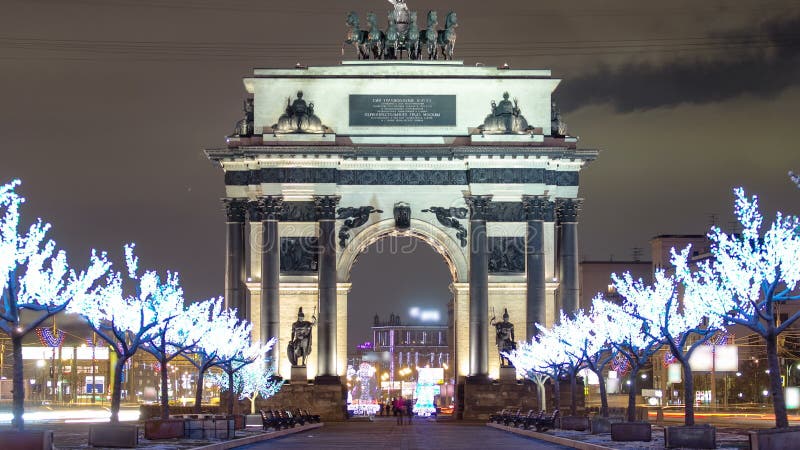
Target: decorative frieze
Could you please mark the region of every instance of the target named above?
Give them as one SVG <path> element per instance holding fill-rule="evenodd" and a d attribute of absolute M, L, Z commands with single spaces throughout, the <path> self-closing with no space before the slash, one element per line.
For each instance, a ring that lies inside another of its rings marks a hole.
<path fill-rule="evenodd" d="M 488 267 L 489 273 L 496 274 L 517 274 L 525 272 L 525 236 L 517 236 L 513 237 L 488 237 L 488 248 L 489 256 Z"/>
<path fill-rule="evenodd" d="M 316 207 L 314 201 L 306 201 L 302 202 L 284 202 L 284 213 L 283 217 L 285 221 L 292 222 L 312 222 L 316 220 Z"/>
<path fill-rule="evenodd" d="M 466 171 L 460 170 L 342 170 L 338 172 L 338 184 L 343 185 L 467 185 L 467 180 Z"/>
<path fill-rule="evenodd" d="M 525 222 L 525 212 L 521 202 L 491 202 L 487 220 L 494 222 Z"/>
<path fill-rule="evenodd" d="M 284 184 L 291 183 L 354 185 L 463 185 L 479 183 L 496 184 L 543 184 L 559 186 L 577 186 L 579 181 L 578 171 L 557 171 L 540 168 L 475 168 L 467 170 L 339 170 L 335 168 L 317 168 L 303 167 L 281 168 L 271 167 L 251 170 L 233 170 L 225 172 L 225 183 L 229 186 L 243 186 L 270 183 Z"/>
<path fill-rule="evenodd" d="M 312 273 L 317 271 L 318 265 L 317 249 L 318 241 L 316 237 L 281 237 L 280 269 L 282 273 L 302 274 L 303 273 Z"/>

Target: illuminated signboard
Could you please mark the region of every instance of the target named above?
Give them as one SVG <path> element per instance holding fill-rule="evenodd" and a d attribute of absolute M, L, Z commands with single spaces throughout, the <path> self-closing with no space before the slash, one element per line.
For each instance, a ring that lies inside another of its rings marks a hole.
<path fill-rule="evenodd" d="M 692 355 L 689 360 L 692 371 L 699 372 L 709 372 L 713 369 L 717 372 L 734 372 L 738 371 L 738 347 L 734 345 L 720 345 L 716 346 L 706 345 L 701 345 L 693 351 Z"/>
<path fill-rule="evenodd" d="M 22 348 L 22 352 L 23 360 L 43 360 L 58 359 L 60 353 L 60 360 L 72 360 L 74 356 L 79 360 L 105 360 L 109 359 L 109 348 L 105 346 L 99 346 L 94 348 L 94 355 L 91 347 L 69 347 L 65 346 L 60 348 L 35 346 L 27 346 Z"/>
<path fill-rule="evenodd" d="M 418 368 L 418 383 L 439 384 L 444 384 L 444 368 Z"/>

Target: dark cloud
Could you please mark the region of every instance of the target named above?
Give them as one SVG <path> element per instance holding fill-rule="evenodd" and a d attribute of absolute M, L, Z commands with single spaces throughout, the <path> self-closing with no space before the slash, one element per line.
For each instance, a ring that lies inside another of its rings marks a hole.
<path fill-rule="evenodd" d="M 591 74 L 565 80 L 556 93 L 562 110 L 567 111 L 594 104 L 611 104 L 618 113 L 684 104 L 699 104 L 723 101 L 746 94 L 769 98 L 800 82 L 800 14 L 792 17 L 769 19 L 756 29 L 742 29 L 711 35 L 707 39 L 666 43 L 676 49 L 703 54 L 711 50 L 712 57 L 683 57 L 658 63 L 644 62 L 633 62 L 614 67 L 603 65 Z"/>

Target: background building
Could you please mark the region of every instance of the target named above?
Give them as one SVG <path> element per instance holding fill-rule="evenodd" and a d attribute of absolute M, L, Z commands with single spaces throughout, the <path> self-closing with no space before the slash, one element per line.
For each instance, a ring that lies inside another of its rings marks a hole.
<path fill-rule="evenodd" d="M 397 395 L 410 396 L 415 392 L 418 368 L 442 368 L 444 373 L 443 383 L 440 387 L 440 404 L 449 405 L 453 398 L 454 374 L 452 366 L 452 346 L 449 338 L 450 332 L 447 324 L 404 324 L 399 315 L 392 314 L 385 322 L 376 316 L 372 327 L 376 369 L 381 383 L 381 392 L 386 399 Z"/>

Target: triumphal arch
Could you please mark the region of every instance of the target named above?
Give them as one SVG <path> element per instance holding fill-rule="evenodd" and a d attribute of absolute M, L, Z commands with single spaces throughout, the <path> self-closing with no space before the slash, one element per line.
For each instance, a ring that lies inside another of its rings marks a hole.
<path fill-rule="evenodd" d="M 490 327 L 489 309 L 506 310 L 517 323 L 516 340 L 529 339 L 538 324 L 553 324 L 559 309 L 572 310 L 578 307 L 578 224 L 580 170 L 597 156 L 597 151 L 578 149 L 577 139 L 569 135 L 550 96 L 559 83 L 549 70 L 470 66 L 448 58 L 445 46 L 436 60 L 420 47 L 404 59 L 384 43 L 382 50 L 356 43 L 355 59 L 335 66 L 256 69 L 245 81 L 245 115 L 223 147 L 207 150 L 208 157 L 223 169 L 226 193 L 226 301 L 254 324 L 254 337 L 264 340 L 274 336 L 279 339 L 272 356 L 277 373 L 292 383 L 283 390 L 289 395 L 334 398 L 346 369 L 347 307 L 351 268 L 359 254 L 372 243 L 388 235 L 409 235 L 427 242 L 445 258 L 451 271 L 454 303 L 456 374 L 461 385 L 460 396 L 490 396 L 491 380 L 500 378 L 500 360 Z M 289 348 L 300 307 L 312 327 L 305 367 L 286 355 L 305 348 Z M 463 398 L 459 400 L 464 417 L 479 417 L 484 411 Z M 348 25 L 358 32 L 358 20 L 348 16 Z"/>

